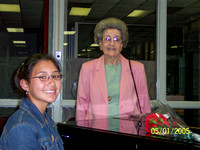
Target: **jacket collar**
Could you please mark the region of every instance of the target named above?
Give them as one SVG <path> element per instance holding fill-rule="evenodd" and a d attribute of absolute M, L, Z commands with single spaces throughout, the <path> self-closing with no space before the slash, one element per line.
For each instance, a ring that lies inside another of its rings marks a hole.
<path fill-rule="evenodd" d="M 30 115 L 34 118 L 35 118 L 35 120 L 39 123 L 42 128 L 47 124 L 43 116 L 38 109 L 31 101 L 24 97 L 23 96 L 22 101 L 20 107 L 20 109 L 22 109 L 26 111 Z M 45 111 L 45 116 L 48 122 L 49 122 L 50 119 L 47 113 Z"/>
<path fill-rule="evenodd" d="M 129 72 L 129 64 L 128 59 L 127 59 L 121 54 L 119 54 L 121 60 L 121 64 L 123 71 L 127 70 L 126 71 L 128 70 Z M 97 63 L 96 70 L 102 70 L 103 69 L 105 64 L 104 61 L 104 55 L 103 55 L 98 59 Z"/>

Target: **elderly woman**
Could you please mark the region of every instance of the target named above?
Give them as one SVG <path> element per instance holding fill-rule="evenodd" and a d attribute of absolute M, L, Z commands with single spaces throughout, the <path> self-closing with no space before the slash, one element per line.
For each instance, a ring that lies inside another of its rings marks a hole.
<path fill-rule="evenodd" d="M 108 18 L 100 21 L 96 26 L 94 32 L 94 41 L 100 45 L 100 50 L 103 51 L 103 55 L 99 58 L 85 63 L 82 66 L 80 73 L 79 79 L 77 99 L 77 103 L 76 120 L 86 120 L 93 119 L 108 118 L 113 116 L 118 117 L 126 117 L 126 116 L 150 113 L 150 104 L 144 67 L 142 63 L 135 61 L 131 61 L 131 65 L 133 76 L 131 74 L 130 65 L 128 60 L 119 53 L 127 46 L 128 38 L 128 31 L 126 24 L 122 21 L 116 18 Z M 134 76 L 135 83 L 132 81 Z"/>

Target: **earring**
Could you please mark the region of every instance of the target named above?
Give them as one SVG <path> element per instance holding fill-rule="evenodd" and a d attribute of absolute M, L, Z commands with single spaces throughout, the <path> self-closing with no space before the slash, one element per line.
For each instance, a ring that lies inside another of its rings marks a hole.
<path fill-rule="evenodd" d="M 99 47 L 102 52 L 103 50 L 103 48 L 100 44 L 100 47 Z"/>
<path fill-rule="evenodd" d="M 26 95 L 30 94 L 29 93 L 29 91 L 26 91 Z"/>

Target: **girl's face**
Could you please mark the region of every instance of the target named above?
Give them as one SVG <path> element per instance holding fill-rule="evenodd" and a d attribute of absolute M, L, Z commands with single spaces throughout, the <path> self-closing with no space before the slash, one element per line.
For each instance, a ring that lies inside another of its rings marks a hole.
<path fill-rule="evenodd" d="M 110 28 L 112 29 L 108 29 L 104 31 L 102 42 L 100 42 L 100 48 L 104 53 L 104 55 L 112 57 L 115 57 L 119 55 L 119 54 L 122 50 L 123 44 L 122 45 L 121 33 L 118 29 L 114 29 Z"/>
<path fill-rule="evenodd" d="M 40 109 L 46 108 L 48 104 L 54 102 L 56 99 L 60 91 L 61 87 L 61 80 L 58 78 L 60 74 L 56 66 L 50 61 L 46 60 L 43 60 L 39 62 L 33 67 L 32 73 L 30 78 L 30 82 L 26 82 L 25 80 L 20 82 L 24 82 L 26 83 L 24 88 L 22 87 L 25 91 L 28 91 L 28 96 L 29 100 L 33 103 Z M 42 81 L 42 77 L 44 77 L 47 76 L 47 81 Z M 54 78 L 52 78 L 52 75 L 54 75 Z"/>

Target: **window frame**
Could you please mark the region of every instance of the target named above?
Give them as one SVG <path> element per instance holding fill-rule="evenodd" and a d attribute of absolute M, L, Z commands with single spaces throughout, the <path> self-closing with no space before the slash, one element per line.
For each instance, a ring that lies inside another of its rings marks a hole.
<path fill-rule="evenodd" d="M 166 75 L 167 73 L 166 68 L 167 60 L 166 62 L 167 55 L 166 51 L 167 51 L 166 47 L 167 35 L 167 1 L 159 0 L 157 0 L 157 17 L 156 22 L 157 20 L 156 28 L 157 32 L 156 36 L 156 40 L 157 64 L 157 72 L 156 95 L 156 100 L 160 100 L 161 102 L 169 104 L 172 108 L 191 109 L 200 109 L 200 102 L 198 101 L 167 101 L 166 98 Z M 53 54 L 53 56 L 56 56 L 56 51 L 58 50 L 62 52 L 62 56 L 61 61 L 60 60 L 62 71 L 64 68 L 64 64 L 66 60 L 66 57 L 64 60 L 65 52 L 63 48 L 64 30 L 65 19 L 66 20 L 67 20 L 65 15 L 64 14 L 64 10 L 67 5 L 68 0 L 65 1 L 61 0 L 56 1 L 52 0 L 49 0 L 49 8 L 53 8 L 49 10 L 49 32 L 51 29 L 52 33 L 52 34 L 49 35 L 49 54 Z M 55 122 L 62 122 L 62 113 L 63 113 L 61 108 L 66 107 L 70 107 L 75 108 L 76 102 L 76 100 L 64 100 L 62 96 L 63 91 L 61 89 L 61 92 L 55 102 L 48 107 L 52 107 L 52 117 Z M 11 108 L 16 107 L 20 104 L 21 100 L 17 99 L 0 99 L 0 107 L 7 107 Z"/>

